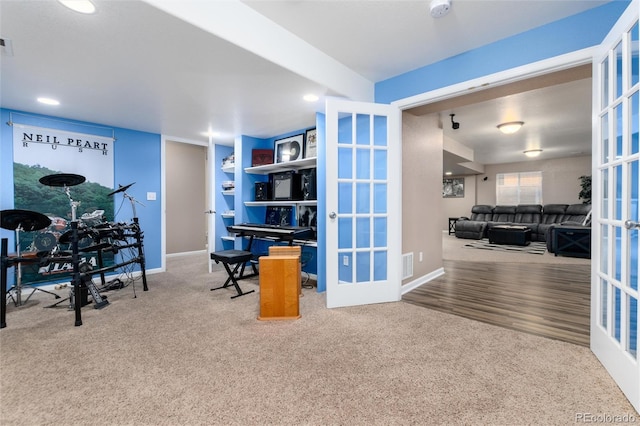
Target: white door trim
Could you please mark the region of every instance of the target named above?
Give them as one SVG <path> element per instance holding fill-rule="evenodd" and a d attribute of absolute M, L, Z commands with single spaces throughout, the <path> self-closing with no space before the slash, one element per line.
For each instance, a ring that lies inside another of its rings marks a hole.
<path fill-rule="evenodd" d="M 400 109 L 404 110 L 435 102 L 489 89 L 495 87 L 516 82 L 575 67 L 592 63 L 594 47 L 583 49 L 566 54 L 547 59 L 477 78 L 398 100 L 391 103 Z"/>

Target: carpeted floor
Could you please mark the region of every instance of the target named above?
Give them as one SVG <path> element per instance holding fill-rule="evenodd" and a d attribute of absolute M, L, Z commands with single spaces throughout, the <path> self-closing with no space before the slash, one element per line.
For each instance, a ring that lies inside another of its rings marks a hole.
<path fill-rule="evenodd" d="M 83 308 L 83 325 L 75 328 L 73 311 L 42 308 L 53 300 L 40 292 L 23 307 L 8 306 L 7 328 L 0 330 L 0 425 L 387 425 L 430 424 L 504 425 L 525 424 L 556 425 L 573 424 L 583 414 L 638 416 L 590 351 L 586 348 L 513 331 L 421 308 L 403 302 L 326 310 L 323 295 L 306 288 L 300 302 L 302 319 L 282 322 L 258 322 L 259 296 L 257 281 L 240 281 L 243 289 L 257 292 L 231 300 L 234 290 L 209 291 L 225 279 L 221 271 L 208 275 L 206 255 L 170 258 L 167 272 L 148 276 L 149 292 L 142 292 L 138 282 L 135 299 L 132 287 L 107 293 L 111 304 L 102 310 Z"/>

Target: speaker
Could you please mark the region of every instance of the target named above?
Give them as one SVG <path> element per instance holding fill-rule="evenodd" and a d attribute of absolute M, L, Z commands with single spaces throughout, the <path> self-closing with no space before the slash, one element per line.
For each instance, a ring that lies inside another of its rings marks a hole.
<path fill-rule="evenodd" d="M 301 176 L 301 192 L 303 200 L 317 200 L 316 181 L 316 168 L 312 168 L 310 169 L 305 169 L 298 171 Z"/>
<path fill-rule="evenodd" d="M 254 201 L 271 201 L 271 185 L 267 182 L 255 182 L 255 194 Z"/>

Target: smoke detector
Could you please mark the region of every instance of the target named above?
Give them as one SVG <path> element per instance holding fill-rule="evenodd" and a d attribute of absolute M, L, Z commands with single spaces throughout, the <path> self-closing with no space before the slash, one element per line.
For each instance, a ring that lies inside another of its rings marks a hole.
<path fill-rule="evenodd" d="M 448 14 L 450 10 L 451 6 L 451 0 L 432 0 L 430 4 L 430 13 L 433 18 L 439 18 L 444 16 Z"/>

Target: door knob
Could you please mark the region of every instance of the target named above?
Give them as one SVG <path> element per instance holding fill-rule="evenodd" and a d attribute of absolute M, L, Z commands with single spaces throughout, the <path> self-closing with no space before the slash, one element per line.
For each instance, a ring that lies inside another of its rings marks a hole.
<path fill-rule="evenodd" d="M 335 219 L 337 216 L 338 215 L 334 212 L 332 212 L 329 214 L 329 218 L 331 219 Z"/>
<path fill-rule="evenodd" d="M 638 222 L 630 220 L 626 220 L 624 223 L 625 228 L 629 229 L 629 230 L 633 228 L 640 228 L 640 222 Z"/>

